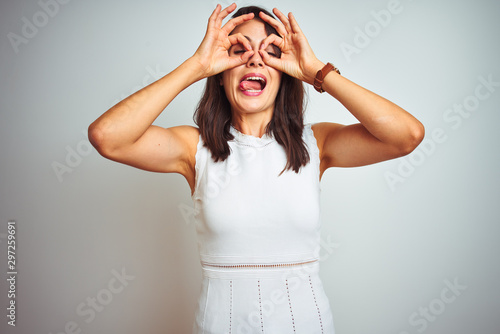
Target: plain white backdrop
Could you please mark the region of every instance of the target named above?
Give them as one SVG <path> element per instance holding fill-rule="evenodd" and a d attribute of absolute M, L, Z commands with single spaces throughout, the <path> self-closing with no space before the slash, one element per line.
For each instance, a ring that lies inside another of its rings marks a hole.
<path fill-rule="evenodd" d="M 7 325 L 8 285 L 4 278 L 0 281 L 1 333 L 190 333 L 201 279 L 189 187 L 180 175 L 149 173 L 103 159 L 88 143 L 86 127 L 115 103 L 172 70 L 195 52 L 204 35 L 207 21 L 216 1 L 136 1 L 20 0 L 0 3 L 1 52 L 0 79 L 0 271 L 5 278 L 7 270 L 7 221 L 17 221 L 16 327 Z M 330 169 L 322 179 L 322 247 L 321 276 L 332 307 L 337 334 L 499 333 L 500 283 L 499 171 L 500 39 L 500 2 L 487 0 L 475 1 L 427 0 L 291 1 L 277 0 L 273 3 L 237 1 L 238 6 L 253 4 L 294 13 L 318 58 L 335 64 L 347 78 L 401 105 L 426 125 L 426 141 L 406 158 L 355 169 Z M 165 127 L 193 123 L 192 116 L 205 82 L 199 82 L 180 94 L 154 123 Z M 336 100 L 309 87 L 307 121 L 355 122 L 353 118 Z"/>

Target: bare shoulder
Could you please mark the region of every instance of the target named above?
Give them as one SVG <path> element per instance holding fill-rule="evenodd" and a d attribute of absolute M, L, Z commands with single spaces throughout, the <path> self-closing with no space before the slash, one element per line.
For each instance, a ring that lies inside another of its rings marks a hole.
<path fill-rule="evenodd" d="M 312 124 L 311 128 L 312 128 L 315 137 L 319 148 L 321 154 L 321 152 L 328 137 L 330 136 L 339 130 L 344 127 L 344 125 L 336 123 L 328 122 L 320 122 L 318 123 Z"/>
<path fill-rule="evenodd" d="M 344 125 L 338 123 L 326 122 L 319 122 L 311 125 L 312 128 L 315 135 L 323 136 L 330 132 L 340 128 L 344 126 Z"/>
<path fill-rule="evenodd" d="M 186 125 L 182 125 L 178 126 L 171 127 L 168 129 L 173 129 L 171 130 L 176 131 L 180 134 L 184 134 L 188 136 L 190 136 L 197 137 L 199 134 L 200 133 L 198 128 L 194 126 Z"/>
<path fill-rule="evenodd" d="M 180 126 L 176 126 L 168 128 L 168 130 L 172 132 L 172 134 L 184 142 L 190 147 L 196 149 L 198 142 L 200 133 L 198 128 L 193 126 L 186 125 L 182 125 Z"/>

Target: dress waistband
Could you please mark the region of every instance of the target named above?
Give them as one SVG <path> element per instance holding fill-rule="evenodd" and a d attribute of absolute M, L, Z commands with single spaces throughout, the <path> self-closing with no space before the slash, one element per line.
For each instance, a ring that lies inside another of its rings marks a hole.
<path fill-rule="evenodd" d="M 310 261 L 287 263 L 252 264 L 216 264 L 201 262 L 202 266 L 202 273 L 204 277 L 219 278 L 226 278 L 230 279 L 235 278 L 277 278 L 281 277 L 285 279 L 292 276 L 299 276 L 314 273 L 318 273 L 319 269 L 319 261 L 315 259 Z"/>

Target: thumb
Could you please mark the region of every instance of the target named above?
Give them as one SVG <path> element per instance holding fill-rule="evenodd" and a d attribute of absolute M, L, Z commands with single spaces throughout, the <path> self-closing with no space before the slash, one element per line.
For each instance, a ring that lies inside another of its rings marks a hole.
<path fill-rule="evenodd" d="M 241 65 L 247 63 L 250 58 L 254 55 L 254 51 L 253 50 L 249 50 L 244 53 L 239 57 L 230 57 L 229 60 L 229 64 L 230 68 L 237 67 L 235 66 Z"/>
<path fill-rule="evenodd" d="M 268 52 L 263 49 L 262 48 L 259 52 L 261 56 L 261 57 L 265 64 L 274 68 L 275 69 L 283 72 L 283 67 L 282 60 L 278 58 L 270 56 L 268 53 Z"/>

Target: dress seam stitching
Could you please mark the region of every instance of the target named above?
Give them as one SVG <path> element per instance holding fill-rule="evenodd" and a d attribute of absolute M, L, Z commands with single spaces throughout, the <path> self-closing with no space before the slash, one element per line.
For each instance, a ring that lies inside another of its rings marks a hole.
<path fill-rule="evenodd" d="M 229 282 L 230 292 L 230 296 L 229 313 L 229 334 L 233 333 L 232 332 L 232 320 L 233 302 L 233 282 L 231 279 Z"/>
<path fill-rule="evenodd" d="M 321 315 L 320 309 L 317 301 L 313 286 L 312 280 L 310 275 L 309 274 L 309 279 L 311 290 L 313 297 L 314 302 L 318 313 L 318 315 L 321 331 L 322 334 L 324 333 L 323 324 L 322 320 Z"/>
<path fill-rule="evenodd" d="M 259 303 L 260 320 L 261 324 L 261 330 L 263 334 L 264 332 L 263 317 L 262 304 L 261 291 L 260 280 L 257 281 L 258 285 Z"/>
<path fill-rule="evenodd" d="M 295 323 L 294 318 L 291 301 L 290 292 L 289 288 L 288 279 L 285 280 L 286 284 L 286 288 L 288 297 L 289 306 L 290 308 L 291 320 L 294 334 L 295 333 L 296 333 Z"/>

